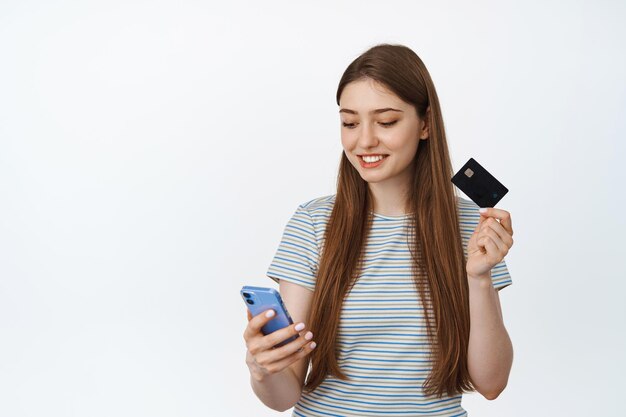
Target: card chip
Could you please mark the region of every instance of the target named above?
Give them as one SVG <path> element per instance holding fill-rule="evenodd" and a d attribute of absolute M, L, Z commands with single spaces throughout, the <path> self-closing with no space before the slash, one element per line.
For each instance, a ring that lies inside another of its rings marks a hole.
<path fill-rule="evenodd" d="M 464 172 L 467 177 L 471 178 L 474 173 L 470 168 L 467 168 L 465 172 Z"/>

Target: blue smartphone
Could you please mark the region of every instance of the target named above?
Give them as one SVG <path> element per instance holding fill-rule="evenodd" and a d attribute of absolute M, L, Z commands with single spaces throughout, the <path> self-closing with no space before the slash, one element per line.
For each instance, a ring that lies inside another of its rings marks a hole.
<path fill-rule="evenodd" d="M 287 310 L 280 296 L 279 292 L 271 288 L 251 286 L 243 286 L 240 292 L 241 296 L 252 315 L 255 316 L 269 309 L 273 309 L 277 315 L 262 327 L 261 332 L 266 335 L 293 324 L 292 319 Z M 297 334 L 287 339 L 274 346 L 279 347 L 297 339 Z"/>

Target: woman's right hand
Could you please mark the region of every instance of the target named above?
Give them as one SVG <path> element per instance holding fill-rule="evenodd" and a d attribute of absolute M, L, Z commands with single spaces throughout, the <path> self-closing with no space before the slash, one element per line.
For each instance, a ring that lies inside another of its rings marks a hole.
<path fill-rule="evenodd" d="M 246 362 L 253 378 L 260 381 L 273 374 L 281 372 L 290 365 L 307 356 L 316 346 L 315 342 L 311 342 L 313 335 L 311 331 L 303 332 L 305 327 L 304 323 L 295 323 L 266 335 L 261 332 L 261 328 L 275 316 L 274 310 L 268 310 L 253 317 L 248 310 L 248 324 L 243 335 L 247 347 Z M 299 335 L 298 338 L 280 347 L 273 346 L 295 335 Z"/>

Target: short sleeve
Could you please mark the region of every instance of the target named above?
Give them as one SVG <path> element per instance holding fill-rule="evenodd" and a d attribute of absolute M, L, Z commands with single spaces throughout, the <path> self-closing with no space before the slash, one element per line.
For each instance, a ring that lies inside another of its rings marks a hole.
<path fill-rule="evenodd" d="M 494 266 L 491 271 L 492 282 L 494 287 L 498 291 L 512 284 L 512 280 L 504 258 L 502 261 Z"/>
<path fill-rule="evenodd" d="M 314 290 L 319 258 L 317 238 L 312 217 L 301 204 L 297 209 L 285 227 L 280 243 L 266 274 L 275 281 L 283 280 L 304 286 L 310 290 Z"/>

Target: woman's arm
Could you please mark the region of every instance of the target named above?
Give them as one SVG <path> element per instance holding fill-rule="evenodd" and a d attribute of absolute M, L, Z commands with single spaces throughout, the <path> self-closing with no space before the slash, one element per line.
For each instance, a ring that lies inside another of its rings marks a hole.
<path fill-rule="evenodd" d="M 305 349 L 306 356 L 299 358 L 287 366 L 280 362 L 275 362 L 267 368 L 256 362 L 254 358 L 255 346 L 252 346 L 252 352 L 248 349 L 246 361 L 251 371 L 251 385 L 254 392 L 265 405 L 277 411 L 284 411 L 294 406 L 300 398 L 308 366 L 308 354 L 310 350 L 310 341 Z M 280 279 L 280 295 L 295 324 L 302 323 L 307 325 L 313 292 L 301 286 Z M 293 341 L 283 347 L 285 348 L 298 341 Z M 308 333 L 306 326 L 302 334 Z"/>
<path fill-rule="evenodd" d="M 275 374 L 268 375 L 258 380 L 252 373 L 250 378 L 252 389 L 259 399 L 267 406 L 278 411 L 285 411 L 294 406 L 301 395 L 301 387 L 295 374 L 291 368 L 287 367 L 282 371 Z"/>
<path fill-rule="evenodd" d="M 493 400 L 503 391 L 507 384 L 513 358 L 513 347 L 503 322 L 498 292 L 493 286 L 491 274 L 492 268 L 503 260 L 513 245 L 513 231 L 510 213 L 506 210 L 491 208 L 481 208 L 478 223 L 468 243 L 468 258 L 466 268 L 469 287 L 470 321 L 470 331 L 468 351 L 468 370 L 474 386 L 485 398 Z"/>
<path fill-rule="evenodd" d="M 468 276 L 469 284 L 470 308 L 470 319 L 471 323 L 468 352 L 468 369 L 473 383 L 477 390 L 486 398 L 490 400 L 497 398 L 507 385 L 513 359 L 513 347 L 503 321 L 498 292 L 493 286 L 491 277 L 476 277 Z"/>

